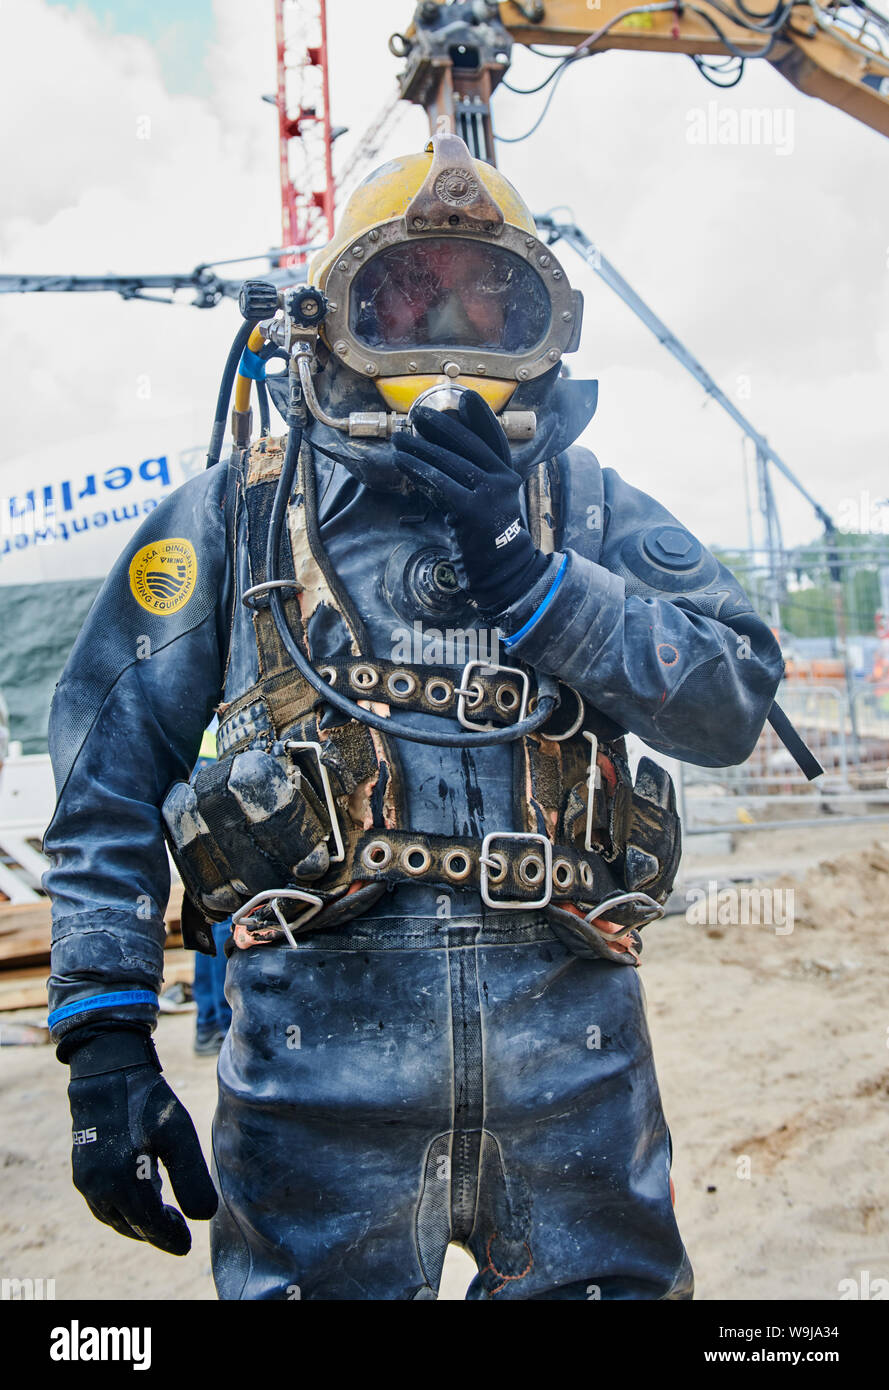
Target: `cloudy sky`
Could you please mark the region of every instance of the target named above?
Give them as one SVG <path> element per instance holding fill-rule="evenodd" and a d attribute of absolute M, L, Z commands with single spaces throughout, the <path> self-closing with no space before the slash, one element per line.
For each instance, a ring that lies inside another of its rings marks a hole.
<path fill-rule="evenodd" d="M 539 133 L 522 144 L 500 146 L 501 166 L 537 212 L 567 202 L 577 221 L 737 402 L 827 509 L 848 514 L 849 498 L 889 495 L 887 428 L 889 335 L 889 143 L 833 107 L 801 96 L 765 63 L 750 63 L 740 87 L 718 94 L 684 57 L 607 53 L 568 70 Z M 261 251 L 280 239 L 275 112 L 259 98 L 274 89 L 273 3 L 258 0 L 4 0 L 0 87 L 4 116 L 0 271 L 88 273 L 187 270 L 197 262 Z M 211 311 L 122 302 L 111 296 L 6 297 L 0 302 L 7 359 L 2 459 L 18 458 L 40 444 L 65 444 L 82 453 L 95 434 L 187 416 L 199 442 L 208 432 L 219 372 L 239 316 L 231 303 Z M 708 543 L 747 545 L 740 431 L 588 268 L 563 251 L 566 267 L 587 298 L 584 342 L 571 370 L 600 379 L 600 408 L 585 440 L 604 462 L 661 499 Z M 336 146 L 341 158 L 388 97 L 399 65 L 387 52 L 386 37 L 411 19 L 413 0 L 329 0 L 333 120 L 351 130 Z M 689 137 L 715 101 L 714 113 L 764 107 L 775 113 L 781 143 L 770 146 L 694 143 Z M 531 126 L 541 100 L 500 91 L 494 104 L 497 130 L 511 136 Z M 786 539 L 801 542 L 818 531 L 807 505 L 776 480 Z M 422 112 L 406 107 L 379 157 L 421 147 L 426 132 Z M 520 52 L 511 75 L 516 85 L 531 85 L 549 70 L 545 60 Z"/>

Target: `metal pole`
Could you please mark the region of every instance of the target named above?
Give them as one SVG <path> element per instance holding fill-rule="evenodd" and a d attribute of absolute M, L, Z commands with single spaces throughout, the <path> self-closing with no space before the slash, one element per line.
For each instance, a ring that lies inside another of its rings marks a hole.
<path fill-rule="evenodd" d="M 553 218 L 544 216 L 536 219 L 541 234 L 549 234 L 551 241 L 564 239 L 627 305 L 655 335 L 666 349 L 695 377 L 704 389 L 753 441 L 759 451 L 777 468 L 811 505 L 822 525 L 829 531 L 833 526 L 832 519 L 754 426 L 724 393 L 703 366 L 641 298 L 576 224 L 556 222 Z"/>
<path fill-rule="evenodd" d="M 850 728 L 852 761 L 857 764 L 860 760 L 860 752 L 855 701 L 854 682 L 849 659 L 843 578 L 843 572 L 833 543 L 836 534 L 832 529 L 829 535 L 827 555 L 829 574 L 833 593 L 835 624 L 838 650 L 843 666 Z M 841 715 L 841 723 L 845 723 Z"/>
<path fill-rule="evenodd" d="M 323 209 L 327 225 L 328 240 L 334 237 L 334 210 L 335 192 L 332 157 L 332 129 L 330 111 L 328 43 L 327 28 L 326 0 L 320 0 L 321 52 L 323 107 L 323 128 L 325 151 L 325 187 L 323 191 Z"/>
<path fill-rule="evenodd" d="M 284 21 L 284 0 L 275 0 L 276 78 L 276 90 L 279 131 L 279 170 L 282 210 L 282 246 L 289 246 L 297 243 L 293 189 L 289 171 L 289 141 L 287 131 L 287 110 L 286 65 L 285 61 L 286 43 Z M 280 264 L 292 264 L 293 257 L 282 257 Z"/>

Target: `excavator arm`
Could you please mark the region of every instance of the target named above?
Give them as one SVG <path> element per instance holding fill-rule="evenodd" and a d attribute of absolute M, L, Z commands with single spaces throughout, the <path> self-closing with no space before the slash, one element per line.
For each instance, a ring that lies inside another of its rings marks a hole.
<path fill-rule="evenodd" d="M 631 0 L 511 0 L 498 4 L 482 0 L 422 0 L 407 31 L 390 38 L 390 50 L 407 61 L 399 79 L 401 96 L 426 107 L 433 130 L 444 123 L 461 135 L 477 156 L 495 162 L 489 97 L 509 69 L 512 44 L 564 48 L 569 63 L 608 49 L 678 53 L 691 56 L 716 85 L 734 85 L 734 79 L 722 80 L 713 60 L 733 60 L 739 73 L 747 59 L 765 59 L 803 93 L 823 99 L 883 134 L 889 136 L 889 19 L 863 0 L 846 3 L 776 3 L 772 11 L 751 9 L 752 0 L 663 0 L 659 3 L 633 4 Z"/>

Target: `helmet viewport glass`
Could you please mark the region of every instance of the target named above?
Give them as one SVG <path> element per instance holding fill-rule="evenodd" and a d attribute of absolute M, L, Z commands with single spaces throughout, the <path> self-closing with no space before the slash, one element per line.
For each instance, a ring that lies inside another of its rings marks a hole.
<path fill-rule="evenodd" d="M 349 320 L 354 337 L 371 348 L 464 347 L 520 353 L 531 349 L 548 333 L 552 301 L 538 273 L 517 255 L 504 248 L 462 238 L 429 237 L 417 242 L 400 244 L 381 251 L 360 268 L 351 287 Z"/>

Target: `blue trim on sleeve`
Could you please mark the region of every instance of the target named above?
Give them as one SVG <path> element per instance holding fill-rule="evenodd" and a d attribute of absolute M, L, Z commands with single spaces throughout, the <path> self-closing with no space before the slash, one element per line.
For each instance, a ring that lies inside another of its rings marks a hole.
<path fill-rule="evenodd" d="M 555 579 L 547 594 L 540 605 L 522 627 L 510 637 L 504 639 L 504 647 L 509 650 L 523 638 L 549 607 L 563 579 L 568 563 L 568 556 L 565 554 Z"/>
<path fill-rule="evenodd" d="M 237 371 L 240 376 L 254 380 L 264 380 L 266 375 L 266 363 L 260 356 L 248 348 L 244 348 Z"/>
<path fill-rule="evenodd" d="M 157 1004 L 157 996 L 154 992 L 146 990 L 130 990 L 104 994 L 75 1001 L 52 1012 L 48 1017 L 48 1025 L 51 1029 L 58 1023 L 79 1013 L 94 1010 L 122 1006 L 145 1004 Z"/>

